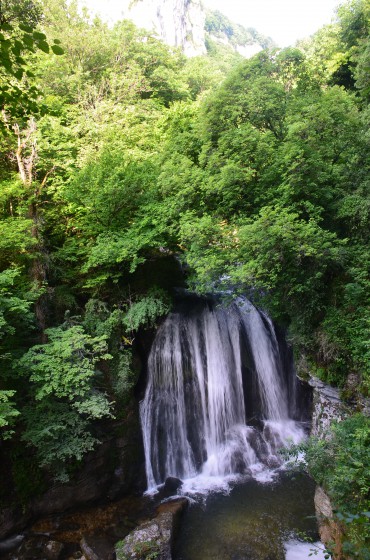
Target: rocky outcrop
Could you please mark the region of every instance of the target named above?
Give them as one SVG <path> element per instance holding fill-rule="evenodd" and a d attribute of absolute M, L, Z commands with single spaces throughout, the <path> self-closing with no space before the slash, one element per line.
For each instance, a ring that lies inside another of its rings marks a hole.
<path fill-rule="evenodd" d="M 117 560 L 142 560 L 146 558 L 155 558 L 158 560 L 171 560 L 173 543 L 179 526 L 180 519 L 188 504 L 187 498 L 180 498 L 162 504 L 158 507 L 156 517 L 141 524 L 122 541 L 116 545 L 116 554 Z"/>
<path fill-rule="evenodd" d="M 311 435 L 326 438 L 329 431 L 330 425 L 333 421 L 339 421 L 344 419 L 348 414 L 348 407 L 341 401 L 339 389 L 330 386 L 315 377 L 310 377 L 309 384 L 313 389 L 313 405 L 312 416 Z"/>
<path fill-rule="evenodd" d="M 189 57 L 207 54 L 206 44 L 208 39 L 228 46 L 243 56 L 249 58 L 261 50 L 266 42 L 271 41 L 259 35 L 253 29 L 253 32 L 261 38 L 262 43 L 256 39 L 244 28 L 235 24 L 242 32 L 239 40 L 229 36 L 232 23 L 218 12 L 207 12 L 200 0 L 124 0 L 122 8 L 122 14 L 124 18 L 132 20 L 137 26 L 154 32 L 168 45 L 178 47 Z M 207 29 L 206 19 L 210 16 L 220 18 L 229 23 L 223 26 L 218 24 L 216 31 L 212 32 Z M 241 37 L 245 35 L 245 40 Z"/>
<path fill-rule="evenodd" d="M 330 547 L 336 560 L 340 560 L 342 557 L 342 538 L 343 534 L 339 524 L 334 517 L 332 505 L 330 499 L 321 486 L 317 486 L 314 499 L 316 515 L 318 520 L 320 539 L 325 545 Z"/>
<path fill-rule="evenodd" d="M 332 422 L 344 420 L 349 412 L 347 405 L 341 400 L 339 389 L 329 386 L 317 378 L 311 377 L 308 384 L 313 388 L 313 407 L 312 416 L 311 435 L 324 439 L 330 437 L 330 426 Z M 315 507 L 321 541 L 333 551 L 333 558 L 336 560 L 342 560 L 342 530 L 333 513 L 333 507 L 329 497 L 321 486 L 317 486 L 315 493 Z"/>
<path fill-rule="evenodd" d="M 205 26 L 205 14 L 200 0 L 138 0 L 129 2 L 126 0 L 123 11 L 124 17 L 133 21 L 138 26 L 153 31 L 166 43 L 171 46 L 181 47 L 186 55 L 191 56 L 206 54 L 204 24 Z"/>
<path fill-rule="evenodd" d="M 325 383 L 317 378 L 311 376 L 308 382 L 313 390 L 313 401 L 312 416 L 311 435 L 322 437 L 326 437 L 331 423 L 335 421 L 340 421 L 357 411 L 362 412 L 365 416 L 370 417 L 370 399 L 365 397 L 359 393 L 360 379 L 356 374 L 350 374 L 347 379 L 345 387 L 342 391 Z M 342 396 L 346 399 L 347 403 L 343 401 Z"/>
<path fill-rule="evenodd" d="M 94 537 L 83 537 L 80 542 L 80 547 L 84 557 L 87 560 L 115 560 L 115 556 L 114 554 L 113 547 L 108 545 L 105 539 Z"/>

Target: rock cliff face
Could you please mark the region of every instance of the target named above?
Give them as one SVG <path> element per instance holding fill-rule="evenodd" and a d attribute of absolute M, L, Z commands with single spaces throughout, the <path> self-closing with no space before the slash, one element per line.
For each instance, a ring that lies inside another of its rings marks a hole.
<path fill-rule="evenodd" d="M 201 4 L 200 0 L 137 0 L 126 4 L 123 10 L 123 14 L 127 19 L 131 19 L 138 27 L 142 27 L 149 30 L 154 30 L 163 41 L 172 46 L 178 46 L 182 48 L 186 55 L 193 56 L 206 53 L 204 28 L 205 24 L 205 13 Z"/>
<path fill-rule="evenodd" d="M 217 12 L 210 12 L 206 10 L 200 0 L 124 0 L 122 8 L 123 17 L 131 20 L 139 27 L 153 31 L 166 43 L 171 46 L 180 47 L 187 56 L 205 55 L 207 51 L 206 44 L 208 39 L 228 45 L 236 51 L 246 57 L 250 57 L 262 49 L 263 38 L 257 39 L 257 33 L 253 30 L 248 31 L 240 26 L 233 24 L 226 18 Z M 233 32 L 233 28 L 238 28 L 237 38 Z M 208 25 L 211 20 L 213 25 Z"/>
<path fill-rule="evenodd" d="M 324 439 L 329 437 L 329 429 L 332 422 L 344 420 L 348 415 L 348 409 L 341 399 L 339 390 L 324 383 L 317 378 L 311 377 L 308 384 L 313 388 L 313 407 L 312 414 L 311 435 Z M 328 545 L 334 543 L 333 552 L 335 560 L 341 560 L 342 556 L 342 529 L 334 516 L 332 504 L 329 497 L 321 486 L 317 486 L 315 494 L 315 509 L 318 522 L 320 538 L 324 545 Z"/>
<path fill-rule="evenodd" d="M 327 546 L 333 547 L 334 542 L 334 548 L 333 552 L 335 560 L 340 560 L 342 557 L 342 538 L 343 536 L 342 529 L 334 517 L 333 507 L 329 497 L 325 492 L 322 487 L 317 486 L 314 499 L 316 515 L 317 516 L 320 538 L 321 541 Z"/>
<path fill-rule="evenodd" d="M 317 378 L 311 377 L 309 383 L 313 390 L 313 403 L 312 420 L 311 435 L 323 438 L 328 434 L 331 422 L 343 420 L 348 414 L 348 409 L 342 401 L 340 397 L 340 393 L 339 389 L 327 385 Z"/>

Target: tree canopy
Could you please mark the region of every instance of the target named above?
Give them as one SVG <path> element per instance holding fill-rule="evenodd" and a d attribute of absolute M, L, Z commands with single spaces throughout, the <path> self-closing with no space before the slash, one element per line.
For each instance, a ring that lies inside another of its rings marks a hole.
<path fill-rule="evenodd" d="M 0 348 L 3 374 L 0 381 L 0 428 L 8 446 L 28 445 L 35 453 L 39 467 L 64 480 L 69 472 L 57 468 L 62 460 L 71 465 L 98 443 L 102 425 L 122 414 L 138 375 L 132 363 L 132 345 L 138 330 L 150 327 L 171 308 L 171 288 L 176 287 L 177 275 L 160 273 L 172 258 L 182 262 L 187 286 L 198 293 L 222 291 L 247 294 L 286 329 L 300 363 L 326 380 L 345 388 L 348 373 L 358 376 L 358 391 L 370 395 L 368 328 L 369 118 L 369 0 L 352 0 L 339 7 L 336 22 L 294 48 L 264 50 L 247 61 L 223 49 L 210 50 L 209 56 L 186 59 L 179 50 L 168 47 L 151 34 L 124 20 L 111 27 L 70 1 L 7 1 L 0 4 L 0 100 L 2 112 L 0 135 Z M 228 32 L 227 23 L 214 13 L 207 26 Z"/>

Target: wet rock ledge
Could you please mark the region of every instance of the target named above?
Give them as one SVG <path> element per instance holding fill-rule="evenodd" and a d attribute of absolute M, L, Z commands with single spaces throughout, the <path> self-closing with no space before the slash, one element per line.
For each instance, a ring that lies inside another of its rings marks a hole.
<path fill-rule="evenodd" d="M 156 513 L 156 517 L 141 524 L 122 541 L 116 544 L 116 556 L 117 560 L 143 560 L 149 558 L 156 558 L 156 560 L 171 560 L 173 544 L 179 528 L 181 517 L 188 505 L 188 500 L 185 498 L 177 498 L 161 504 L 157 509 Z"/>

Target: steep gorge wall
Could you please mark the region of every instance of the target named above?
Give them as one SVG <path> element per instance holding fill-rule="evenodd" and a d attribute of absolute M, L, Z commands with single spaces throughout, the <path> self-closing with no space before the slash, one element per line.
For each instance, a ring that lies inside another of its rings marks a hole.
<path fill-rule="evenodd" d="M 201 0 L 137 0 L 133 1 L 125 0 L 122 13 L 125 18 L 133 21 L 137 26 L 154 32 L 166 43 L 171 46 L 180 47 L 183 51 L 189 57 L 207 54 L 206 44 L 208 39 L 228 46 L 246 58 L 251 57 L 262 49 L 261 44 L 250 35 L 244 28 L 240 27 L 249 39 L 231 40 L 222 28 L 216 32 L 207 31 L 206 19 L 208 13 Z"/>
<path fill-rule="evenodd" d="M 316 436 L 320 438 L 324 438 L 328 432 L 331 422 L 343 420 L 348 414 L 348 408 L 343 402 L 340 397 L 340 390 L 326 384 L 317 378 L 311 377 L 309 383 L 309 384 L 313 389 L 313 405 L 312 416 L 311 435 Z"/>
<path fill-rule="evenodd" d="M 351 395 L 349 402 L 344 402 L 341 391 L 324 383 L 316 378 L 310 378 L 309 383 L 313 389 L 313 402 L 311 434 L 319 439 L 330 441 L 331 435 L 330 424 L 343 421 L 360 412 L 366 417 L 370 417 L 370 399 L 362 396 L 356 390 L 359 384 L 352 373 L 348 377 L 346 386 L 343 392 L 345 396 Z M 332 550 L 333 560 L 346 560 L 355 556 L 357 557 L 359 553 L 352 554 L 344 551 L 346 545 L 353 543 L 353 529 L 346 522 L 342 522 L 335 512 L 336 505 L 323 487 L 317 486 L 315 494 L 315 507 L 319 525 L 319 531 L 322 542 Z M 353 461 L 351 449 L 348 449 L 348 461 Z M 360 543 L 362 537 L 358 537 Z"/>
<path fill-rule="evenodd" d="M 348 408 L 341 399 L 339 389 L 329 386 L 317 378 L 311 377 L 309 383 L 313 390 L 313 403 L 312 414 L 311 435 L 324 439 L 328 436 L 331 423 L 345 419 L 348 414 Z M 342 557 L 341 553 L 342 529 L 334 517 L 333 506 L 329 497 L 325 491 L 321 486 L 317 486 L 314 497 L 316 514 L 318 521 L 320 537 L 321 541 L 326 545 L 330 543 L 334 543 L 334 550 L 335 558 L 338 560 Z"/>
<path fill-rule="evenodd" d="M 200 0 L 137 0 L 136 2 L 132 2 L 124 9 L 123 13 L 126 18 L 131 20 L 138 26 L 150 30 L 154 30 L 164 42 L 172 46 L 176 46 L 181 47 L 186 55 L 193 56 L 206 53 L 205 40 L 205 33 L 204 29 L 206 16 Z"/>

